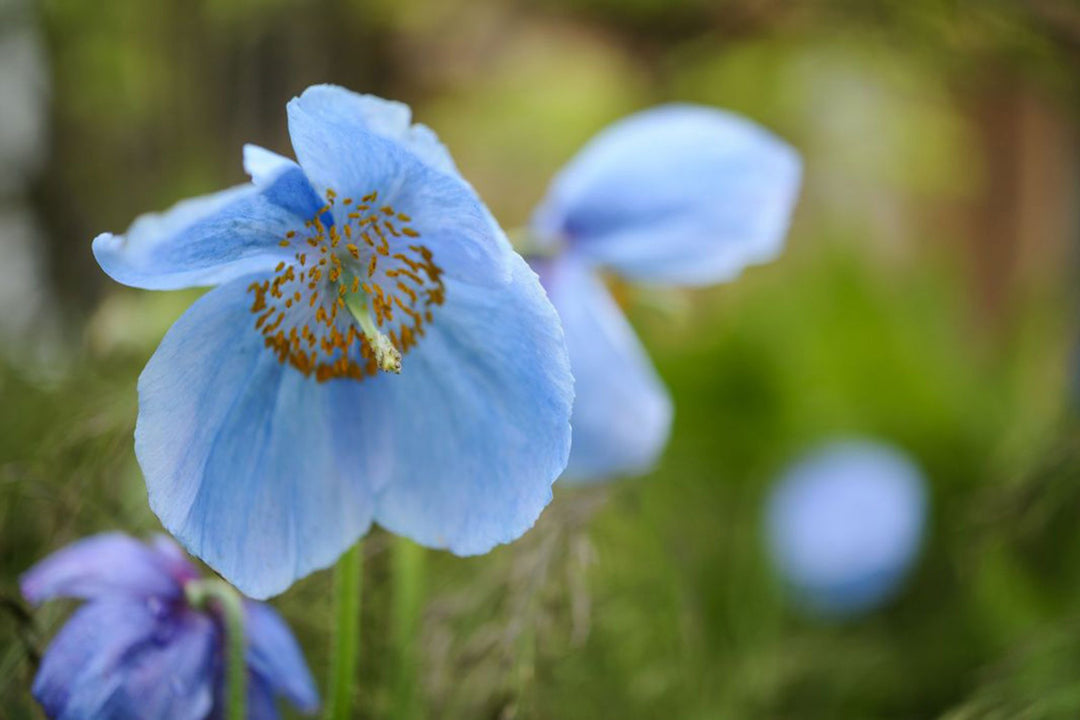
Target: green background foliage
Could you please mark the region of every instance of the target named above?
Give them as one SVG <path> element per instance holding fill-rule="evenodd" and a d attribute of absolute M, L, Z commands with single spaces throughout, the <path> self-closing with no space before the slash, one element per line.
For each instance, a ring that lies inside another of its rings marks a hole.
<path fill-rule="evenodd" d="M 1074 254 L 1078 192 L 1075 119 L 1080 18 L 1069 2 L 624 0 L 469 1 L 122 0 L 106 3 L 51 0 L 0 4 L 0 34 L 37 31 L 48 83 L 39 118 L 49 141 L 19 190 L 0 198 L 0 209 L 20 208 L 37 219 L 41 323 L 3 337 L 0 400 L 0 717 L 39 717 L 28 691 L 34 658 L 70 607 L 56 603 L 26 619 L 18 604 L 16 578 L 33 562 L 77 537 L 112 528 L 143 535 L 158 531 L 131 448 L 137 375 L 165 330 L 198 293 L 143 293 L 110 285 L 91 260 L 88 241 L 100 230 L 122 230 L 136 214 L 243 180 L 239 147 L 249 141 L 287 152 L 283 102 L 313 82 L 330 82 L 407 101 L 449 146 L 463 171 L 508 229 L 523 224 L 552 174 L 599 128 L 633 110 L 677 98 L 741 111 L 793 142 L 806 156 L 805 185 L 785 256 L 724 286 L 698 291 L 615 287 L 672 392 L 677 413 L 670 447 L 656 470 L 645 477 L 585 488 L 561 487 L 536 528 L 520 541 L 477 559 L 420 550 L 377 530 L 367 539 L 358 704 L 362 717 L 437 718 L 1064 718 L 1080 716 L 1080 446 L 1075 429 Z M 826 622 L 800 616 L 786 599 L 762 552 L 761 506 L 770 483 L 787 462 L 816 441 L 856 434 L 886 439 L 910 451 L 930 477 L 931 515 L 922 557 L 899 598 L 864 619 Z M 333 635 L 330 573 L 321 571 L 273 601 L 295 630 L 321 684 Z"/>

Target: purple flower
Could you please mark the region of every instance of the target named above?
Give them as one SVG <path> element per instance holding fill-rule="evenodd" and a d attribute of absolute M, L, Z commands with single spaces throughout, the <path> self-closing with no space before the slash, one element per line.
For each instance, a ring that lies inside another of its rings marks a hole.
<path fill-rule="evenodd" d="M 225 658 L 222 620 L 215 611 L 198 609 L 189 604 L 187 588 L 202 581 L 196 569 L 172 541 L 160 535 L 146 545 L 117 532 L 84 539 L 51 555 L 29 570 L 21 579 L 22 594 L 34 604 L 62 596 L 87 600 L 71 617 L 48 647 L 31 691 L 49 717 L 65 720 L 159 718 L 198 720 L 223 717 Z M 244 623 L 247 637 L 248 717 L 260 720 L 277 718 L 276 696 L 282 695 L 305 713 L 318 707 L 318 695 L 297 643 L 279 615 L 267 605 L 244 600 Z"/>

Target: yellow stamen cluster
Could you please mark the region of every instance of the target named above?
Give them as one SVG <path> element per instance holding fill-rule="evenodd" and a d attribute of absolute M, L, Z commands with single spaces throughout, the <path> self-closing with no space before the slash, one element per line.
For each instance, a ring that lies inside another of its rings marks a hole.
<path fill-rule="evenodd" d="M 306 224 L 304 233 L 288 232 L 279 246 L 294 249 L 293 260 L 279 262 L 272 277 L 248 286 L 255 298 L 250 311 L 256 316 L 255 326 L 277 358 L 320 382 L 345 377 L 358 380 L 394 366 L 385 357 L 387 340 L 399 356 L 409 351 L 425 333 L 425 325 L 432 322 L 432 307 L 443 304 L 446 297 L 441 268 L 435 264 L 431 250 L 418 242 L 419 233 L 409 225 L 412 218 L 379 201 L 375 191 L 354 202 L 350 197 L 339 201 L 334 190 L 326 190 L 327 203 Z M 361 322 L 355 313 L 356 306 L 371 314 L 374 324 Z M 327 227 L 321 218 L 336 208 L 337 222 Z"/>

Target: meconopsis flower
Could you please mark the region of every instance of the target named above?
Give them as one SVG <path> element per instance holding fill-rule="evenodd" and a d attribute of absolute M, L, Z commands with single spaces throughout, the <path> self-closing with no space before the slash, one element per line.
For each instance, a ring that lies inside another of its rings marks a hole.
<path fill-rule="evenodd" d="M 76 542 L 41 561 L 21 578 L 22 595 L 35 604 L 61 596 L 89 601 L 77 609 L 47 648 L 31 689 L 48 717 L 67 720 L 168 718 L 172 720 L 195 720 L 224 717 L 225 682 L 223 622 L 211 605 L 196 608 L 187 600 L 202 581 L 198 572 L 174 543 L 160 535 L 146 545 L 120 533 L 107 533 Z M 318 708 L 318 696 L 300 650 L 284 621 L 266 604 L 244 600 L 243 610 L 246 644 L 248 715 L 252 720 L 272 720 L 279 717 L 275 697 L 284 696 L 298 709 L 309 714 Z"/>
<path fill-rule="evenodd" d="M 883 444 L 863 440 L 828 443 L 806 455 L 786 470 L 769 495 L 765 519 L 769 553 L 781 578 L 801 605 L 813 613 L 836 616 L 855 614 L 877 607 L 895 594 L 907 576 L 921 544 L 927 504 L 925 482 L 919 468 L 899 450 Z"/>
<path fill-rule="evenodd" d="M 716 109 L 687 105 L 668 105 L 644 111 L 617 122 L 600 133 L 558 174 L 533 217 L 529 233 L 542 250 L 532 260 L 562 320 L 576 383 L 571 454 L 565 477 L 571 480 L 590 480 L 643 472 L 653 465 L 668 438 L 672 412 L 669 396 L 628 322 L 595 271 L 613 272 L 628 280 L 655 284 L 700 285 L 731 280 L 748 265 L 770 260 L 780 251 L 800 184 L 801 161 L 794 150 L 765 130 L 740 117 Z"/>
<path fill-rule="evenodd" d="M 330 564 L 374 522 L 423 544 L 464 555 L 482 553 L 527 531 L 551 497 L 551 485 L 564 468 L 569 450 L 572 379 L 559 320 L 534 273 L 511 245 L 430 129 L 411 123 L 408 106 L 330 86 L 314 86 L 287 105 L 289 131 L 299 163 L 254 146 L 245 146 L 244 163 L 253 183 L 179 204 L 165 214 L 138 218 L 124 236 L 104 234 L 94 240 L 94 254 L 105 272 L 121 283 L 154 290 L 216 284 L 173 325 L 140 377 L 135 448 L 155 512 L 180 542 L 250 596 L 261 598 L 282 591 L 297 578 Z"/>

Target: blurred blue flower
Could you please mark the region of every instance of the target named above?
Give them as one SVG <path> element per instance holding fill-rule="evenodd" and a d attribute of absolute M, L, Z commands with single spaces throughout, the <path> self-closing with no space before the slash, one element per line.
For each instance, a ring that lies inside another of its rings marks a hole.
<path fill-rule="evenodd" d="M 570 480 L 588 480 L 647 471 L 662 451 L 668 436 L 672 412 L 670 398 L 628 322 L 593 269 L 612 271 L 631 281 L 697 286 L 734 279 L 747 265 L 772 260 L 781 250 L 801 179 L 801 159 L 792 148 L 752 122 L 713 108 L 669 104 L 623 119 L 601 132 L 558 174 L 534 216 L 530 232 L 541 249 L 533 263 L 562 319 L 576 383 L 571 456 L 565 475 Z"/>
<path fill-rule="evenodd" d="M 569 451 L 572 380 L 560 323 L 536 276 L 515 251 L 430 129 L 411 123 L 408 106 L 330 86 L 315 86 L 288 103 L 289 132 L 300 164 L 260 148 L 246 146 L 243 161 L 253 183 L 179 204 L 164 214 L 139 217 L 124 236 L 102 234 L 92 244 L 100 266 L 118 282 L 154 290 L 217 284 L 173 325 L 141 376 L 135 446 L 155 512 L 179 541 L 250 596 L 261 598 L 282 591 L 299 577 L 330 564 L 375 522 L 423 544 L 465 555 L 482 553 L 527 531 L 551 498 L 551 485 L 564 468 Z"/>
<path fill-rule="evenodd" d="M 224 700 L 224 641 L 221 618 L 214 612 L 195 609 L 186 600 L 185 587 L 200 580 L 198 573 L 176 545 L 162 535 L 146 545 L 117 532 L 87 538 L 57 552 L 40 562 L 21 578 L 22 594 L 34 604 L 62 596 L 89 601 L 76 611 L 47 648 L 33 685 L 32 692 L 49 717 L 68 720 L 165 718 L 187 720 L 222 717 Z M 305 714 L 317 710 L 318 696 L 299 648 L 281 617 L 266 604 L 244 601 L 248 675 L 248 716 L 254 720 L 277 719 L 276 697 L 282 695 Z"/>
<path fill-rule="evenodd" d="M 925 481 L 918 467 L 897 449 L 876 442 L 854 440 L 831 443 L 817 449 L 793 464 L 773 487 L 767 504 L 765 521 L 769 552 L 778 572 L 797 600 L 813 613 L 832 615 L 854 614 L 874 608 L 892 597 L 902 584 L 917 555 L 923 535 L 927 502 Z"/>

